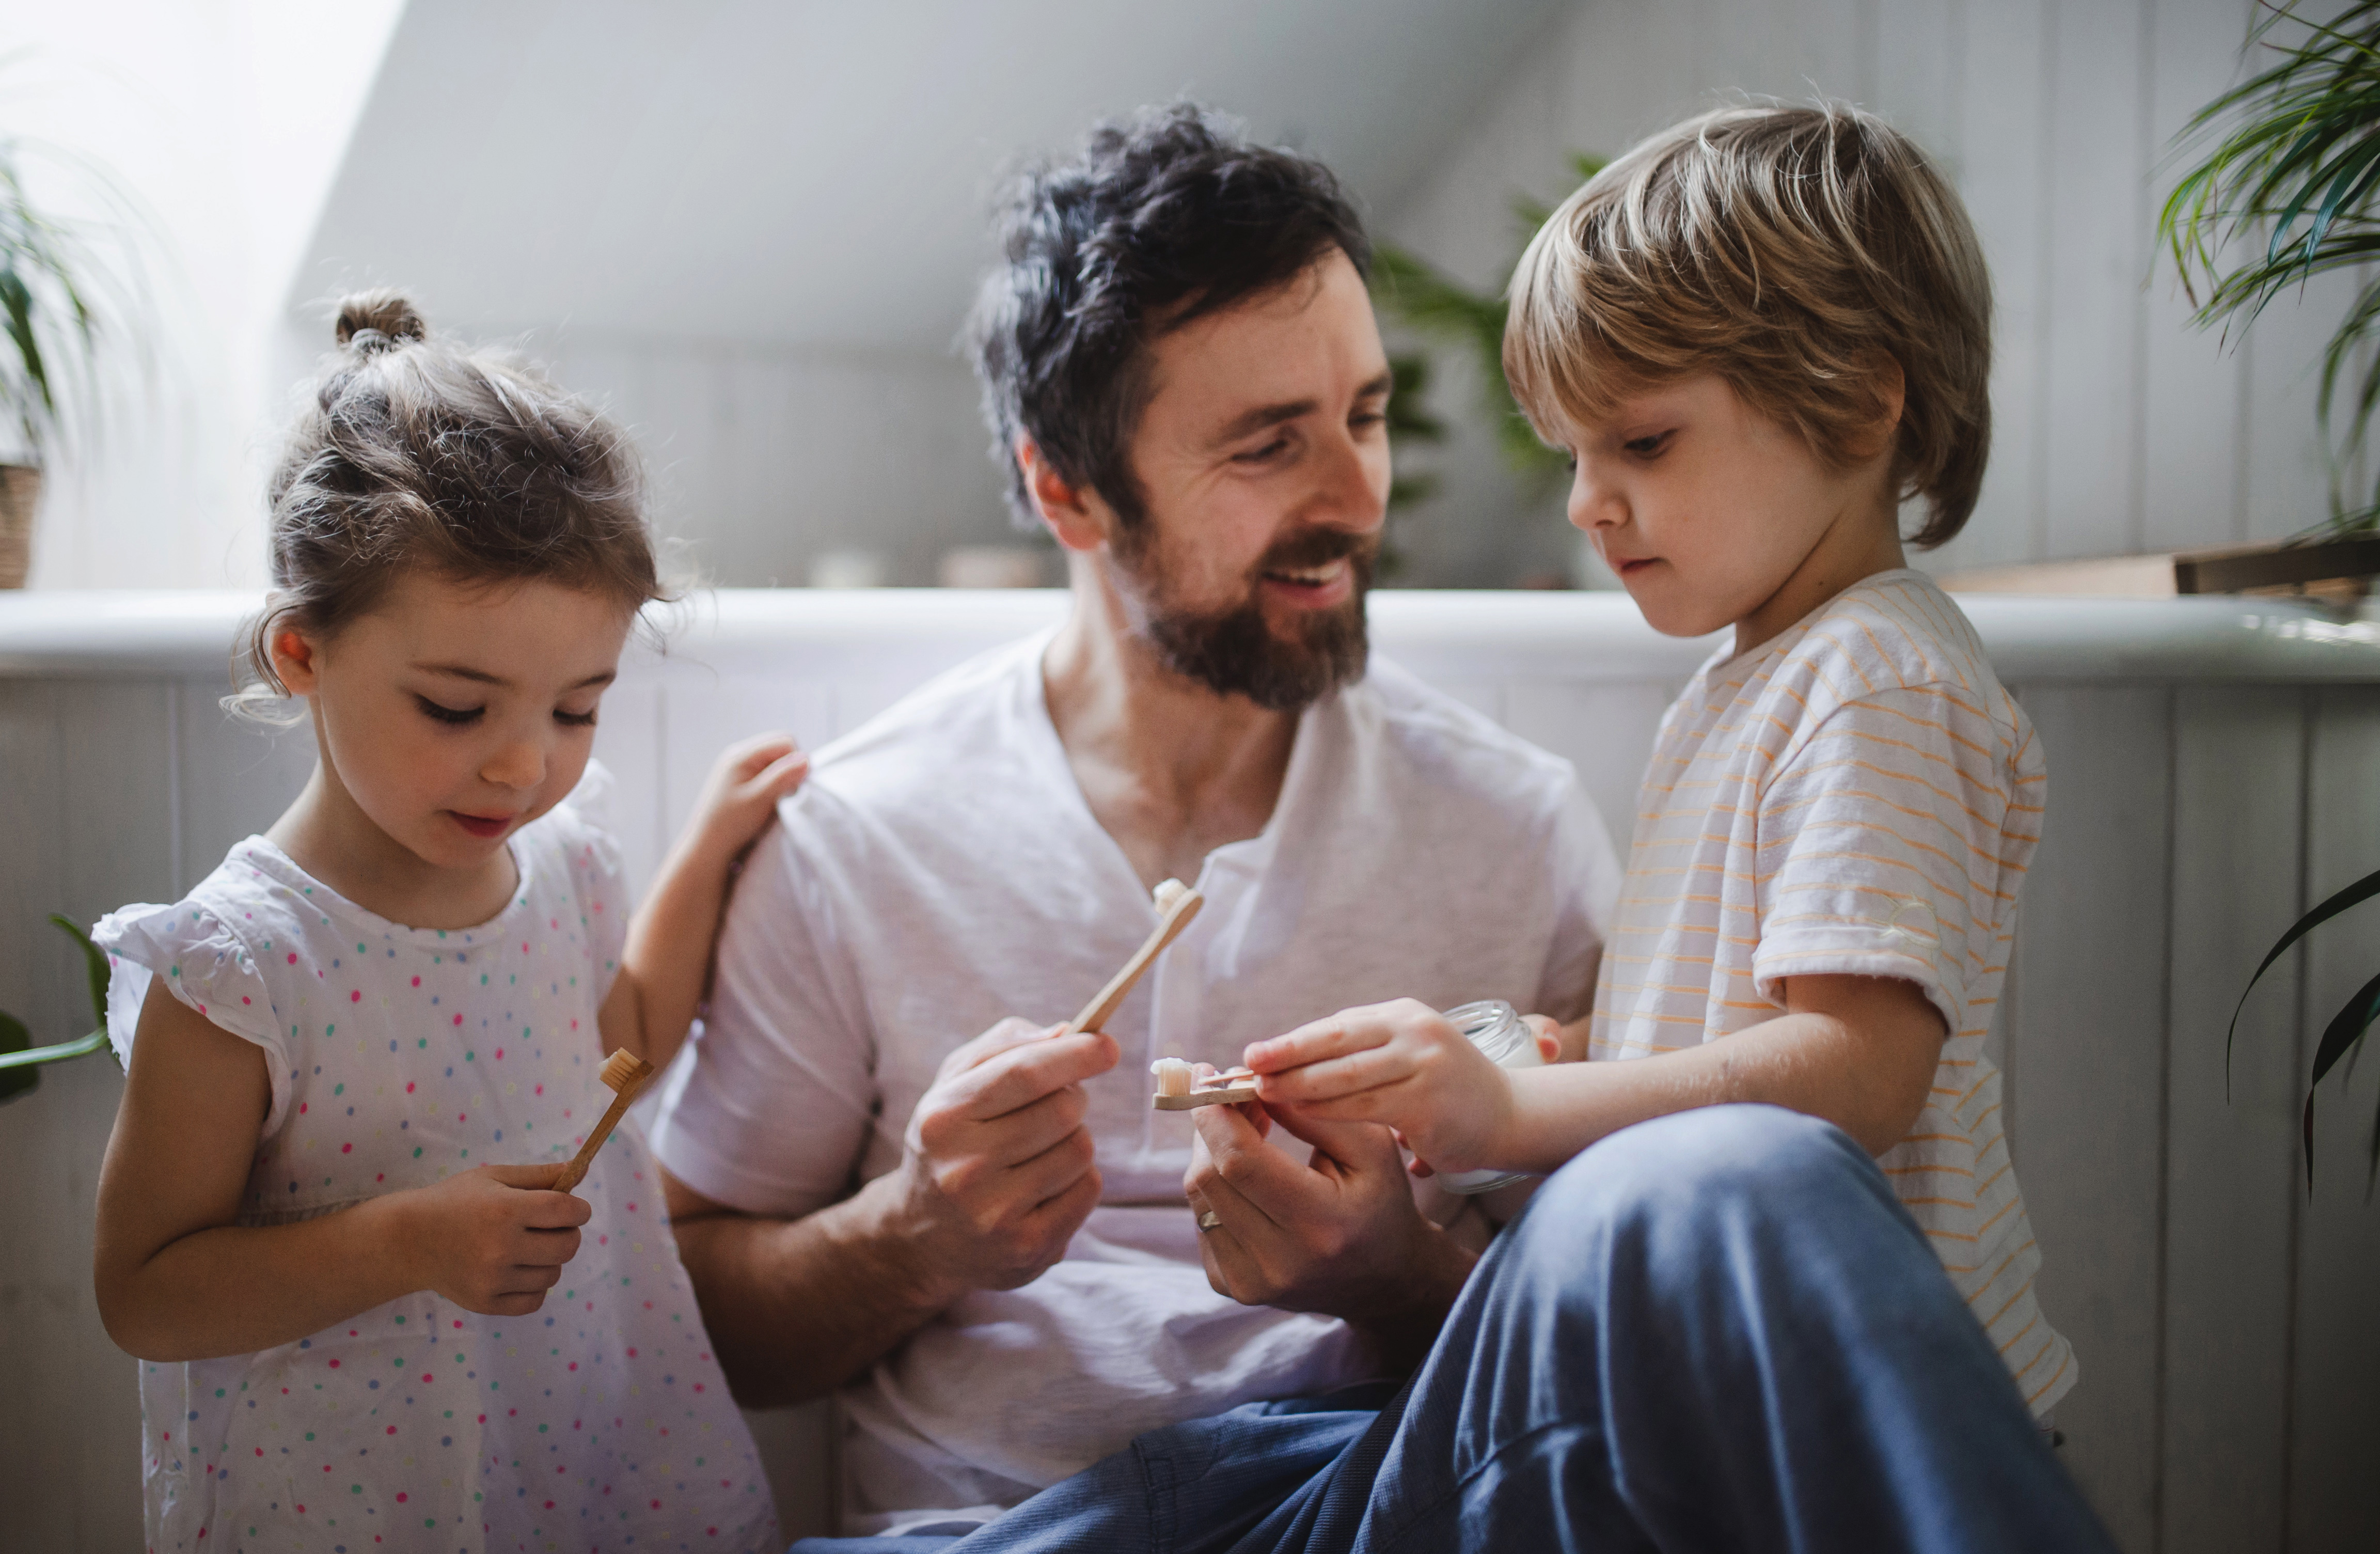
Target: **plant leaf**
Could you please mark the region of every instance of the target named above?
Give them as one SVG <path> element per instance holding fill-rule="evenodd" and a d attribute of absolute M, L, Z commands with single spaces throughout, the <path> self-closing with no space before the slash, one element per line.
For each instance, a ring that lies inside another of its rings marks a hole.
<path fill-rule="evenodd" d="M 85 960 L 88 983 L 97 1029 L 105 1029 L 107 1023 L 106 996 L 110 979 L 109 963 L 104 953 L 99 949 L 85 931 L 69 918 L 55 913 L 48 916 L 48 920 L 62 930 L 79 946 Z"/>
<path fill-rule="evenodd" d="M 33 1089 L 39 1084 L 39 1067 L 28 1067 L 0 1070 L 0 1102 L 4 1102 Z M 27 1050 L 32 1045 L 30 1030 L 12 1015 L 0 1012 L 0 1052 Z"/>
<path fill-rule="evenodd" d="M 2375 975 L 2333 1016 L 2318 1044 L 2302 1111 L 2303 1144 L 2310 1193 L 2313 1185 L 2313 1115 L 2315 1088 L 2339 1060 L 2380 1015 L 2380 975 Z"/>
<path fill-rule="evenodd" d="M 2314 928 L 2380 892 L 2380 870 L 2376 870 L 2335 893 L 2301 917 L 2267 953 L 2244 989 L 2227 1032 L 2226 1065 L 2228 1096 L 2228 1076 L 2238 1021 L 2249 996 L 2257 981 L 2288 950 Z"/>

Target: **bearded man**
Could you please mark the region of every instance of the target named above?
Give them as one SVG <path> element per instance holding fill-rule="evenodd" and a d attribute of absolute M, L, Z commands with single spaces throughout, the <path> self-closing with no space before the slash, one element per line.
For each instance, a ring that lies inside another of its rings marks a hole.
<path fill-rule="evenodd" d="M 1190 1116 L 1149 1108 L 1153 1058 L 1236 1063 L 1245 1044 L 1342 1008 L 1409 995 L 1440 1007 L 1491 997 L 1567 1021 L 1586 1013 L 1617 863 L 1569 767 L 1366 653 L 1365 611 L 1390 485 L 1389 370 L 1366 288 L 1366 237 L 1328 170 L 1305 157 L 1252 146 L 1186 106 L 1097 131 L 1075 158 L 1025 177 L 1004 212 L 1004 263 L 988 279 L 974 328 L 988 414 L 1015 510 L 1065 549 L 1074 605 L 1064 625 L 955 669 L 827 749 L 747 868 L 723 928 L 709 1026 L 670 1078 L 654 1136 L 680 1247 L 738 1398 L 760 1405 L 841 1391 L 846 1533 L 963 1531 L 1160 1427 L 1408 1372 L 1427 1349 L 1488 1232 L 1467 1202 L 1410 1179 L 1384 1129 L 1283 1120 L 1248 1180 L 1279 1208 L 1282 1235 L 1257 1305 L 1218 1293 L 1184 1193 L 1196 1135 Z M 1196 884 L 1206 909 L 1101 1032 L 1050 1033 L 1152 930 L 1151 888 L 1170 876 Z"/>

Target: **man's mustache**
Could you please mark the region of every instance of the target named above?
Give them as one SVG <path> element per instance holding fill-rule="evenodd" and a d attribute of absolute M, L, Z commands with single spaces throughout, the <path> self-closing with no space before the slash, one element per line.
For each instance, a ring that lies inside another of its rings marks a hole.
<path fill-rule="evenodd" d="M 1260 558 L 1253 570 L 1258 574 L 1279 570 L 1302 570 L 1323 566 L 1345 557 L 1355 557 L 1367 565 L 1378 552 L 1380 535 L 1331 528 L 1312 528 L 1289 536 L 1269 548 Z"/>

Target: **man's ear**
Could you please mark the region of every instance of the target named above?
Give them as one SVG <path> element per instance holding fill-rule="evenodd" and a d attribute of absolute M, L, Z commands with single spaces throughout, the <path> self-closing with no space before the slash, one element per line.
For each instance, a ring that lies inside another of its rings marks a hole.
<path fill-rule="evenodd" d="M 1104 507 L 1091 492 L 1068 481 L 1045 456 L 1030 435 L 1018 435 L 1014 453 L 1028 498 L 1035 511 L 1060 545 L 1070 552 L 1096 551 L 1110 536 Z"/>
<path fill-rule="evenodd" d="M 272 668 L 290 696 L 312 695 L 320 686 L 319 643 L 293 625 L 276 625 L 272 631 L 267 644 Z"/>

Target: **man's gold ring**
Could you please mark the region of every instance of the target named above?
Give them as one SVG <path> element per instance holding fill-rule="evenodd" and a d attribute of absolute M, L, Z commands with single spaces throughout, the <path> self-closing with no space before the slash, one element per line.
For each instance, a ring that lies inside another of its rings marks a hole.
<path fill-rule="evenodd" d="M 1200 1213 L 1196 1221 L 1197 1227 L 1202 1232 L 1214 1231 L 1221 1227 L 1220 1217 L 1212 1209 Z"/>

